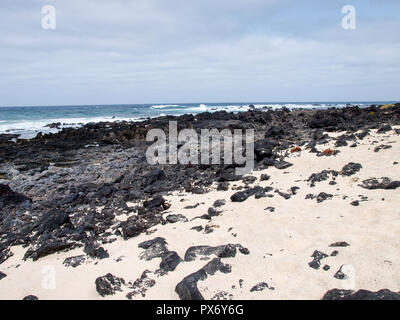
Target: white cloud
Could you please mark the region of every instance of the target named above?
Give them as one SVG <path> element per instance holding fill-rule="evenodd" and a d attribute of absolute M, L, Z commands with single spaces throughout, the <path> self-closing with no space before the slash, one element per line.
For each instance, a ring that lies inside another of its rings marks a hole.
<path fill-rule="evenodd" d="M 6 25 L 0 37 L 0 105 L 8 105 L 173 102 L 198 101 L 357 100 L 396 99 L 398 92 L 396 85 L 400 79 L 400 53 L 399 18 L 358 19 L 358 30 L 346 31 L 340 28 L 340 10 L 330 15 L 331 9 L 316 11 L 315 20 L 302 24 L 303 15 L 315 7 L 293 9 L 295 1 L 220 1 L 134 0 L 105 1 L 83 0 L 78 2 L 54 1 L 57 12 L 57 30 L 48 32 L 40 29 L 40 6 L 44 1 L 25 2 L 28 6 L 11 4 L 0 10 L 0 21 Z M 278 29 L 283 18 L 288 24 Z M 359 10 L 367 18 L 369 10 Z"/>

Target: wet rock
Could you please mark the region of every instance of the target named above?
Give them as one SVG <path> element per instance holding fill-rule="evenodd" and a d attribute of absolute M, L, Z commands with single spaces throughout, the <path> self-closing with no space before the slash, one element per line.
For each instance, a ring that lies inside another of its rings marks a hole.
<path fill-rule="evenodd" d="M 392 190 L 397 189 L 400 185 L 400 181 L 393 181 L 389 178 L 385 177 L 377 179 L 378 178 L 373 178 L 362 181 L 363 182 L 359 186 L 366 189 L 373 190 L 379 189 Z"/>
<path fill-rule="evenodd" d="M 330 270 L 330 266 L 329 265 L 325 265 L 323 268 L 324 271 L 329 271 Z"/>
<path fill-rule="evenodd" d="M 113 276 L 110 272 L 106 275 L 101 277 L 99 277 L 95 280 L 96 288 L 96 289 L 100 296 L 114 295 L 117 291 L 122 291 L 121 286 L 126 284 L 125 283 L 124 279 Z"/>
<path fill-rule="evenodd" d="M 66 267 L 71 267 L 75 268 L 84 263 L 86 259 L 84 255 L 80 255 L 80 256 L 69 257 L 65 259 L 63 263 L 65 266 Z"/>
<path fill-rule="evenodd" d="M 262 291 L 266 289 L 273 290 L 275 290 L 274 287 L 270 287 L 266 282 L 262 282 L 254 286 L 250 289 L 250 292 L 257 292 Z"/>
<path fill-rule="evenodd" d="M 353 175 L 359 171 L 361 170 L 362 166 L 361 164 L 350 162 L 349 164 L 345 165 L 341 171 L 341 175 L 345 176 L 349 176 Z"/>
<path fill-rule="evenodd" d="M 202 268 L 196 272 L 191 274 L 187 276 L 180 282 L 176 285 L 175 291 L 178 295 L 181 300 L 204 300 L 204 298 L 200 292 L 197 286 L 198 281 L 207 279 L 208 276 L 212 276 L 218 271 L 223 273 L 227 273 L 231 272 L 231 268 L 228 264 L 223 264 L 219 258 L 215 258 L 208 263 Z"/>
<path fill-rule="evenodd" d="M 29 296 L 25 296 L 22 300 L 26 300 L 30 301 L 28 300 L 32 301 L 39 300 L 37 296 L 31 295 L 27 295 Z"/>
<path fill-rule="evenodd" d="M 334 289 L 329 291 L 323 296 L 322 300 L 400 300 L 400 293 L 393 292 L 387 289 L 384 289 L 377 292 L 373 292 L 366 290 L 360 290 L 356 292 L 351 290 Z"/>

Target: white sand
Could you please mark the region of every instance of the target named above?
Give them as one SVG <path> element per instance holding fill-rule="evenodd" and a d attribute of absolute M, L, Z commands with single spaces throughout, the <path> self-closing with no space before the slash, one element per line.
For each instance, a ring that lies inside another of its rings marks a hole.
<path fill-rule="evenodd" d="M 119 238 L 115 243 L 104 245 L 111 258 L 96 261 L 91 258 L 77 268 L 65 267 L 62 263 L 65 258 L 83 254 L 82 248 L 45 257 L 35 262 L 21 260 L 27 248 L 12 247 L 13 256 L 0 265 L 0 270 L 8 276 L 0 281 L 0 299 L 21 299 L 30 293 L 42 299 L 126 299 L 125 295 L 131 291 L 127 288 L 113 296 L 103 298 L 96 292 L 95 279 L 108 273 L 124 278 L 126 282 L 137 280 L 144 270 L 156 271 L 162 259 L 156 258 L 151 261 L 140 260 L 138 256 L 144 251 L 138 247 L 138 243 L 161 236 L 167 240 L 169 250 L 175 251 L 183 258 L 189 246 L 204 245 L 240 244 L 250 250 L 249 256 L 237 253 L 236 258 L 221 259 L 232 266 L 232 273 L 224 274 L 219 272 L 197 285 L 206 299 L 210 299 L 218 292 L 225 291 L 232 295 L 233 299 L 320 299 L 326 291 L 335 288 L 379 290 L 386 288 L 396 292 L 400 291 L 400 203 L 399 190 L 367 190 L 358 186 L 361 181 L 373 177 L 388 177 L 394 180 L 400 180 L 400 165 L 394 165 L 393 161 L 400 161 L 400 137 L 392 132 L 384 135 L 373 134 L 360 141 L 358 148 L 342 147 L 338 155 L 329 157 L 319 157 L 307 151 L 291 155 L 289 161 L 295 165 L 285 170 L 270 169 L 253 173 L 257 178 L 263 173 L 271 174 L 271 180 L 262 182 L 256 181 L 254 185 L 271 186 L 285 192 L 294 186 L 300 187 L 297 194 L 287 201 L 275 193 L 273 198 L 249 199 L 242 203 L 232 203 L 229 198 L 235 191 L 212 191 L 204 195 L 176 194 L 166 197 L 171 204 L 170 213 L 185 215 L 188 219 L 205 214 L 216 199 L 226 199 L 226 205 L 222 207 L 223 213 L 211 221 L 197 219 L 189 222 L 154 226 L 155 232 L 149 235 L 144 234 L 126 241 Z M 156 282 L 155 286 L 148 289 L 144 298 L 139 295 L 134 299 L 179 299 L 174 288 L 183 278 L 204 266 L 208 261 L 199 260 L 179 264 L 176 270 L 161 277 L 150 275 Z M 328 185 L 329 180 L 318 183 L 312 189 L 305 180 L 312 174 L 327 169 L 339 170 L 349 162 L 362 163 L 363 169 L 351 177 L 337 176 L 337 185 Z M 330 255 L 333 250 L 339 250 L 339 255 L 321 260 L 321 269 L 316 270 L 309 267 L 315 249 Z M 304 200 L 309 192 L 316 195 L 321 192 L 332 193 L 334 197 L 319 204 L 314 200 Z M 339 280 L 333 277 L 342 265 L 350 265 L 349 280 Z M 261 282 L 265 282 L 276 289 L 250 293 L 250 288 Z M 214 232 L 207 234 L 190 229 L 194 226 L 214 225 Z M 346 241 L 351 246 L 343 248 L 330 248 L 330 243 Z M 375 153 L 374 148 L 381 144 L 390 144 L 393 148 Z M 359 195 L 367 196 L 369 201 L 361 201 L 358 208 L 349 204 L 355 200 L 361 200 Z M 54 288 L 45 285 L 54 270 Z M 203 203 L 195 209 L 183 208 L 197 203 Z M 270 206 L 276 208 L 274 213 L 263 210 Z M 330 265 L 329 271 L 323 271 L 322 266 Z M 243 279 L 243 287 L 239 288 L 239 279 Z M 329 146 L 317 146 L 321 151 Z M 116 262 L 117 258 L 122 256 L 122 261 Z M 375 139 L 379 143 L 370 145 Z"/>

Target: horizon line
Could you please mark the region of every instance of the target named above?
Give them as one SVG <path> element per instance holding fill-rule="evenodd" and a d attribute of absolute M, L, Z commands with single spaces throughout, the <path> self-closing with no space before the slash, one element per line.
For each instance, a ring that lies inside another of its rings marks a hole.
<path fill-rule="evenodd" d="M 230 103 L 235 104 L 296 104 L 311 103 L 315 104 L 320 103 L 345 103 L 349 104 L 354 103 L 393 103 L 400 102 L 400 99 L 394 99 L 392 100 L 344 100 L 328 101 L 330 100 L 322 101 L 239 101 L 199 102 L 172 102 L 150 103 L 122 103 L 100 104 L 62 104 L 58 105 L 54 104 L 48 105 L 0 105 L 0 108 L 27 107 L 76 107 L 80 106 L 84 107 L 93 106 L 118 106 L 141 105 L 170 105 L 174 104 L 178 105 L 191 104 L 218 104 L 216 103 L 226 104 Z"/>

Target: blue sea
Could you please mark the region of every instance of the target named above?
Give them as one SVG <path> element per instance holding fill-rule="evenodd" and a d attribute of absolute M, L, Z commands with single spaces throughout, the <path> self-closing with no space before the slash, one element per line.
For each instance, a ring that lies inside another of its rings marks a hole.
<path fill-rule="evenodd" d="M 165 115 L 195 114 L 203 112 L 214 112 L 224 110 L 228 112 L 240 112 L 249 110 L 249 105 L 254 105 L 256 109 L 272 108 L 276 109 L 284 106 L 290 109 L 297 108 L 314 108 L 323 109 L 331 107 L 341 108 L 349 104 L 361 107 L 367 107 L 373 104 L 377 104 L 394 103 L 390 101 L 382 102 L 367 101 L 369 102 L 356 102 L 284 102 L 274 103 L 268 102 L 262 103 L 258 102 L 218 103 L 196 103 L 146 104 L 105 105 L 47 106 L 7 107 L 0 107 L 0 133 L 7 133 L 20 134 L 20 138 L 33 138 L 38 132 L 46 133 L 59 131 L 56 129 L 49 129 L 46 125 L 57 122 L 62 123 L 61 127 L 78 127 L 90 122 L 111 121 L 140 121 L 147 118 L 155 117 Z"/>

